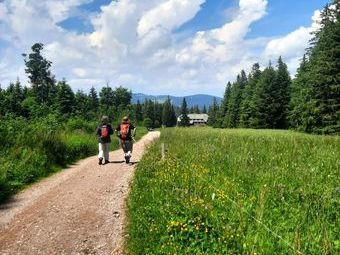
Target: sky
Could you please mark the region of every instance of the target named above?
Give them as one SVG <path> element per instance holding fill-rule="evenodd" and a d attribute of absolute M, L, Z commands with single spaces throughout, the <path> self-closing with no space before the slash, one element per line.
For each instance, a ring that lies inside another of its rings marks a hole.
<path fill-rule="evenodd" d="M 74 90 L 82 90 L 86 92 L 93 86 L 98 90 L 107 84 L 113 87 L 122 86 L 130 89 L 135 93 L 142 93 L 155 95 L 166 94 L 181 96 L 196 94 L 206 94 L 222 96 L 228 81 L 234 81 L 238 73 L 243 69 L 248 72 L 253 64 L 258 62 L 263 69 L 271 62 L 275 65 L 279 55 L 286 62 L 293 77 L 311 37 L 310 33 L 317 29 L 320 12 L 329 1 L 325 0 L 114 0 L 0 0 L 0 83 L 3 88 L 18 78 L 24 84 L 29 86 L 22 53 L 30 53 L 32 45 L 37 42 L 44 43 L 43 56 L 52 62 L 51 70 L 58 81 L 65 78 Z"/>

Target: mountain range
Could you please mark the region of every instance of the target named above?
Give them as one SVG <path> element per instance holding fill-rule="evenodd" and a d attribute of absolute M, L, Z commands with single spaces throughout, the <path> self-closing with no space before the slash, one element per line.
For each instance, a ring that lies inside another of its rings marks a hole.
<path fill-rule="evenodd" d="M 156 101 L 160 103 L 163 103 L 168 97 L 169 96 L 171 101 L 174 106 L 181 106 L 184 97 L 173 96 L 169 95 L 148 95 L 140 93 L 133 93 L 132 96 L 132 103 L 135 104 L 139 100 L 140 104 L 145 102 L 145 100 L 149 100 Z M 193 106 L 198 105 L 198 106 L 201 110 L 205 104 L 207 110 L 209 106 L 212 103 L 214 96 L 203 94 L 195 94 L 197 95 L 193 95 L 185 96 L 185 98 L 189 109 Z M 218 105 L 222 100 L 223 99 L 219 97 L 215 97 L 217 101 Z"/>

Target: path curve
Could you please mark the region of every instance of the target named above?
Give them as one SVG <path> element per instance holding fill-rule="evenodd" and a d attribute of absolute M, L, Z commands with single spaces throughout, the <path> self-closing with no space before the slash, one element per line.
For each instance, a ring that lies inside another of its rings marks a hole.
<path fill-rule="evenodd" d="M 58 173 L 32 186 L 14 197 L 10 202 L 0 206 L 0 254 L 4 255 L 21 254 L 29 255 L 48 254 L 123 254 L 122 248 L 124 240 L 125 204 L 129 189 L 129 185 L 133 177 L 135 165 L 140 160 L 145 149 L 151 142 L 159 137 L 160 132 L 150 132 L 134 145 L 134 152 L 129 165 L 122 162 L 123 158 L 122 149 L 110 153 L 111 164 L 99 166 L 97 157 L 93 156 L 80 161 L 66 170 Z"/>

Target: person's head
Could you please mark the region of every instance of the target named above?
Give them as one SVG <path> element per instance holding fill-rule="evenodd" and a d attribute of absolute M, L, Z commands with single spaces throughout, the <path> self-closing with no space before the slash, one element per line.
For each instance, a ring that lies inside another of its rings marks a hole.
<path fill-rule="evenodd" d="M 124 116 L 122 120 L 122 122 L 129 122 L 129 117 L 128 116 Z"/>
<path fill-rule="evenodd" d="M 107 116 L 102 116 L 101 120 L 102 124 L 108 124 L 109 122 L 109 117 Z"/>

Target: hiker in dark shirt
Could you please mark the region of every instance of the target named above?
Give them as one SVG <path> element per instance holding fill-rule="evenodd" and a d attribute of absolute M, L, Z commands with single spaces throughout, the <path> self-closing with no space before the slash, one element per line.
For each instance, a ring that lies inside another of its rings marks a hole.
<path fill-rule="evenodd" d="M 124 152 L 125 162 L 129 164 L 130 160 L 133 148 L 133 142 L 136 130 L 136 126 L 132 125 L 128 117 L 126 116 L 125 116 L 122 121 L 117 127 L 116 129 L 119 139 L 119 141 L 120 145 Z"/>
<path fill-rule="evenodd" d="M 101 123 L 102 124 L 98 126 L 96 130 L 96 134 L 98 139 L 99 147 L 99 152 L 98 157 L 99 161 L 99 165 L 103 165 L 103 159 L 105 164 L 109 163 L 109 146 L 111 141 L 111 137 L 109 136 L 113 134 L 113 129 L 110 123 L 109 124 L 109 120 L 108 116 L 102 116 Z"/>

